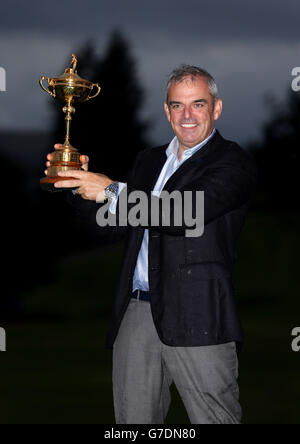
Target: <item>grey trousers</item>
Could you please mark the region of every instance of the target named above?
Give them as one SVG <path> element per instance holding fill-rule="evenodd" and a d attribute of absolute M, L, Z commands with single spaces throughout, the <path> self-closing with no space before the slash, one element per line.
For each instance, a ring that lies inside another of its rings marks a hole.
<path fill-rule="evenodd" d="M 239 402 L 239 391 L 237 382 L 238 374 L 238 361 L 234 342 L 220 345 L 192 347 L 173 347 L 163 344 L 158 337 L 153 321 L 149 302 L 132 299 L 123 318 L 113 349 L 113 391 L 116 424 L 163 424 L 170 404 L 170 384 L 174 382 L 180 395 L 192 424 L 239 424 L 241 420 L 241 408 Z"/>

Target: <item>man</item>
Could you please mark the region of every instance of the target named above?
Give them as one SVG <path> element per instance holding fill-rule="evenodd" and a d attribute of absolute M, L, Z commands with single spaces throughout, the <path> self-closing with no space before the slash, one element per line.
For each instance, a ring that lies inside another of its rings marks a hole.
<path fill-rule="evenodd" d="M 111 242 L 125 237 L 125 253 L 118 282 L 111 324 L 107 339 L 107 347 L 113 347 L 113 384 L 116 423 L 163 423 L 170 403 L 169 385 L 175 383 L 192 423 L 213 424 L 241 423 L 241 408 L 239 403 L 237 346 L 241 345 L 243 340 L 242 331 L 234 299 L 234 291 L 232 279 L 236 245 L 256 184 L 256 168 L 250 156 L 235 143 L 224 139 L 213 125 L 222 112 L 222 102 L 218 95 L 214 78 L 204 70 L 193 66 L 184 65 L 172 73 L 168 82 L 167 97 L 164 106 L 167 118 L 176 136 L 169 145 L 145 150 L 139 153 L 126 184 L 120 184 L 105 176 L 86 171 L 59 173 L 76 179 L 57 183 L 58 187 L 78 187 L 77 194 L 69 199 L 99 238 L 104 237 Z M 177 226 L 173 221 L 175 207 L 171 209 L 171 226 L 164 226 L 160 213 L 158 226 L 131 226 L 99 227 L 96 223 L 96 213 L 100 206 L 95 200 L 109 198 L 111 211 L 118 215 L 120 195 L 126 188 L 128 192 L 143 190 L 148 196 L 165 191 L 191 192 L 194 207 L 196 192 L 204 191 L 204 233 L 197 237 L 186 237 L 186 225 Z M 83 158 L 84 167 L 87 171 L 88 158 Z"/>

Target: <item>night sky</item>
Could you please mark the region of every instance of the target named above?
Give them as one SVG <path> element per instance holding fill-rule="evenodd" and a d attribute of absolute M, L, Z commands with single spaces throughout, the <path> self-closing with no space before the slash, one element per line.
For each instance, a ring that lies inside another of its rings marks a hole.
<path fill-rule="evenodd" d="M 146 93 L 141 116 L 151 123 L 145 139 L 154 145 L 168 144 L 173 135 L 163 109 L 167 79 L 173 69 L 184 63 L 196 65 L 209 71 L 215 78 L 223 104 L 223 113 L 215 125 L 224 138 L 238 142 L 245 149 L 261 142 L 263 125 L 270 120 L 273 105 L 280 117 L 271 127 L 261 150 L 254 154 L 258 167 L 259 182 L 237 248 L 235 275 L 235 289 L 245 333 L 245 353 L 241 353 L 241 398 L 245 424 L 279 424 L 299 423 L 300 375 L 300 353 L 293 353 L 290 344 L 293 339 L 300 345 L 300 336 L 293 338 L 291 332 L 299 323 L 300 302 L 299 259 L 299 128 L 299 102 L 295 103 L 288 120 L 284 120 L 280 107 L 284 107 L 291 88 L 293 68 L 300 67 L 300 0 L 147 0 L 7 0 L 0 3 L 0 91 L 3 68 L 7 78 L 6 92 L 0 92 L 0 154 L 2 187 L 1 250 L 4 263 L 0 304 L 0 327 L 6 328 L 8 353 L 0 353 L 0 423 L 43 424 L 112 423 L 111 356 L 103 347 L 121 256 L 126 244 L 107 245 L 106 231 L 95 239 L 88 231 L 95 232 L 90 219 L 87 230 L 66 202 L 67 193 L 46 193 L 40 189 L 40 180 L 44 175 L 46 153 L 53 152 L 55 116 L 63 121 L 62 105 L 54 104 L 54 100 L 39 87 L 40 76 L 58 77 L 70 62 L 72 51 L 76 54 L 91 40 L 99 58 L 103 57 L 114 32 L 119 31 L 128 42 L 138 70 L 138 78 Z M 141 142 L 134 149 L 124 137 L 126 107 L 120 100 L 111 116 L 111 126 L 96 122 L 91 147 L 91 168 L 120 180 L 115 171 L 125 169 L 123 160 L 136 153 Z M 185 424 L 182 403 L 175 402 L 169 424 Z M 73 143 L 83 154 L 87 154 L 84 145 Z M 108 143 L 101 143 L 101 135 L 106 131 Z M 216 280 L 222 300 L 222 281 Z M 279 102 L 269 100 L 266 107 L 266 97 L 274 96 Z M 81 126 L 83 138 L 90 128 Z M 81 75 L 81 62 L 79 58 L 77 74 Z M 222 199 L 214 191 L 212 199 Z M 207 174 L 213 169 L 209 167 L 203 170 Z"/>
<path fill-rule="evenodd" d="M 284 99 L 292 79 L 291 72 L 294 67 L 300 65 L 300 3 L 296 0 L 289 0 L 274 2 L 270 0 L 245 2 L 230 0 L 212 0 L 208 2 L 197 0 L 182 1 L 156 0 L 145 2 L 134 0 L 65 0 L 61 2 L 28 0 L 24 2 L 12 0 L 1 4 L 0 27 L 0 67 L 5 68 L 7 75 L 7 92 L 0 92 L 0 131 L 13 130 L 31 130 L 46 131 L 51 129 L 49 97 L 41 91 L 38 82 L 41 75 L 57 76 L 62 73 L 62 67 L 69 63 L 71 51 L 76 53 L 88 40 L 94 40 L 99 55 L 103 54 L 113 31 L 120 30 L 131 45 L 132 53 L 137 62 L 139 77 L 147 92 L 143 112 L 153 123 L 149 136 L 156 143 L 165 143 L 172 135 L 163 112 L 166 79 L 171 70 L 182 63 L 195 64 L 206 69 L 215 77 L 224 106 L 222 116 L 216 126 L 226 138 L 236 140 L 242 144 L 259 137 L 262 123 L 268 118 L 269 112 L 265 106 L 263 98 L 266 93 L 273 94 L 279 99 Z M 111 119 L 121 118 L 121 111 Z"/>

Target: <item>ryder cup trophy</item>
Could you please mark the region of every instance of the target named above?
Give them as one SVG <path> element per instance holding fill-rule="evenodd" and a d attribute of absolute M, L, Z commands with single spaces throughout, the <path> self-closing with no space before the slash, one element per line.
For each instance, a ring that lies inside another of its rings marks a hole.
<path fill-rule="evenodd" d="M 73 179 L 69 177 L 67 178 L 57 176 L 59 171 L 76 170 L 81 170 L 80 154 L 77 149 L 70 144 L 70 127 L 72 115 L 75 111 L 74 104 L 78 102 L 84 102 L 96 97 L 100 92 L 101 89 L 99 85 L 83 79 L 78 76 L 77 71 L 77 57 L 72 53 L 72 60 L 70 65 L 65 69 L 64 74 L 56 78 L 50 78 L 43 75 L 40 80 L 40 85 L 44 91 L 60 102 L 64 104 L 63 111 L 65 114 L 65 120 L 66 132 L 65 141 L 61 148 L 52 153 L 53 157 L 47 170 L 47 176 L 40 180 L 41 188 L 47 191 L 59 191 L 65 188 L 54 188 L 54 182 Z M 48 83 L 48 88 L 45 87 L 43 82 L 45 79 Z M 92 95 L 93 88 L 97 88 L 97 91 Z"/>

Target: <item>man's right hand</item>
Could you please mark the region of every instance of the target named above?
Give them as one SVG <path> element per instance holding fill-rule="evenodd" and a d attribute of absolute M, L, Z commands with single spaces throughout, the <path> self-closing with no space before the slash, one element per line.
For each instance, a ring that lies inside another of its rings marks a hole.
<path fill-rule="evenodd" d="M 85 155 L 81 155 L 80 157 L 80 161 L 82 164 L 81 168 L 85 171 L 88 171 L 89 157 Z M 46 168 L 50 167 L 50 161 L 52 160 L 53 156 L 52 154 L 48 154 L 47 157 Z M 55 144 L 54 147 L 57 150 L 61 148 L 62 146 L 62 144 Z M 44 172 L 46 176 L 47 174 L 47 170 L 45 170 Z"/>

